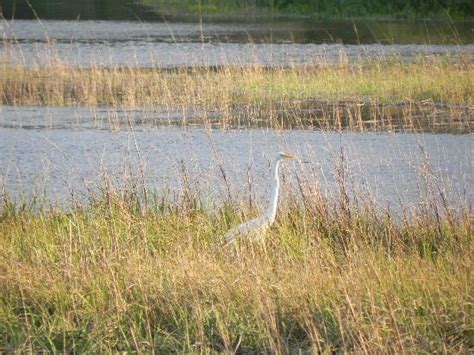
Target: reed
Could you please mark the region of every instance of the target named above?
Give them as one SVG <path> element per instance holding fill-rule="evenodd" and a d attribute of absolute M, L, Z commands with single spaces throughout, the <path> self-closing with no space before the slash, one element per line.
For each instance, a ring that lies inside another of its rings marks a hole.
<path fill-rule="evenodd" d="M 140 187 L 116 189 L 106 178 L 99 195 L 93 196 L 87 204 L 70 208 L 20 208 L 5 193 L 0 220 L 0 349 L 5 351 L 126 352 L 284 352 L 301 351 L 324 352 L 468 352 L 472 345 L 471 307 L 472 301 L 472 212 L 469 208 L 453 211 L 440 204 L 425 203 L 426 209 L 396 217 L 392 213 L 349 198 L 344 187 L 347 183 L 342 174 L 337 194 L 329 197 L 308 181 L 298 183 L 303 199 L 285 201 L 275 225 L 268 234 L 265 247 L 248 244 L 236 249 L 222 247 L 222 236 L 229 227 L 255 214 L 256 210 L 245 205 L 233 209 L 231 202 L 206 210 L 196 194 L 189 193 L 174 201 L 149 193 L 146 209 Z"/>
<path fill-rule="evenodd" d="M 9 105 L 88 106 L 92 107 L 103 106 L 148 109 L 159 109 L 163 112 L 181 112 L 185 124 L 190 111 L 200 112 L 194 118 L 195 123 L 229 126 L 304 127 L 323 127 L 327 129 L 338 129 L 342 127 L 356 130 L 388 128 L 422 128 L 435 129 L 440 124 L 452 129 L 472 131 L 472 92 L 474 73 L 471 56 L 467 55 L 455 60 L 448 57 L 425 59 L 421 58 L 413 63 L 394 58 L 381 58 L 357 64 L 298 66 L 283 68 L 267 68 L 257 65 L 246 67 L 163 69 L 146 69 L 133 67 L 109 68 L 98 67 L 86 68 L 75 68 L 58 62 L 55 66 L 32 68 L 4 63 L 0 68 L 0 103 Z"/>
<path fill-rule="evenodd" d="M 383 211 L 350 187 L 342 160 L 333 194 L 319 189 L 317 182 L 299 177 L 289 196 L 280 209 L 276 223 L 269 232 L 264 247 L 248 244 L 235 249 L 222 247 L 222 236 L 230 227 L 257 214 L 262 206 L 233 200 L 231 193 L 222 203 L 204 204 L 198 181 L 183 168 L 179 195 L 156 194 L 147 188 L 143 171 L 117 183 L 104 173 L 102 185 L 89 188 L 89 199 L 61 208 L 37 196 L 26 196 L 24 201 L 13 200 L 6 185 L 1 192 L 0 213 L 0 351 L 51 352 L 297 352 L 432 352 L 465 353 L 472 349 L 472 207 L 450 208 L 444 195 L 445 188 L 426 171 L 426 194 L 419 210 Z M 393 57 L 355 64 L 324 65 L 283 68 L 241 67 L 176 69 L 104 68 L 73 68 L 59 61 L 52 67 L 30 68 L 6 62 L 0 66 L 0 101 L 7 105 L 100 106 L 181 111 L 184 125 L 190 108 L 202 112 L 196 119 L 201 124 L 218 124 L 224 127 L 262 125 L 270 127 L 317 127 L 358 130 L 401 127 L 418 129 L 424 118 L 431 130 L 438 126 L 437 113 L 445 109 L 451 124 L 471 133 L 473 70 L 471 56 L 456 58 L 442 57 L 406 62 Z M 220 164 L 225 191 L 233 190 Z"/>

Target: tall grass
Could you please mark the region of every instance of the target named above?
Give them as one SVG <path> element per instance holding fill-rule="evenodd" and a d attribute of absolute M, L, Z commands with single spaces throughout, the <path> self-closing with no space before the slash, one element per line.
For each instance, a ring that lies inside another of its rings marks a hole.
<path fill-rule="evenodd" d="M 182 170 L 183 189 L 175 200 L 165 195 L 154 195 L 146 188 L 143 176 L 115 187 L 106 175 L 99 195 L 71 208 L 13 202 L 5 186 L 0 207 L 0 350 L 34 352 L 252 352 L 469 352 L 472 347 L 472 206 L 452 210 L 443 195 L 444 188 L 433 181 L 420 210 L 392 213 L 351 195 L 343 164 L 336 179 L 338 193 L 329 195 L 319 190 L 316 181 L 297 181 L 298 198 L 287 200 L 281 207 L 277 221 L 266 236 L 265 246 L 244 244 L 236 248 L 223 248 L 222 235 L 232 226 L 257 214 L 261 207 L 230 200 L 208 209 L 192 186 L 201 186 Z M 312 127 L 364 129 L 369 125 L 391 129 L 396 125 L 415 128 L 425 122 L 436 128 L 438 111 L 447 112 L 451 123 L 472 132 L 473 58 L 467 56 L 452 62 L 449 58 L 423 59 L 410 63 L 395 59 L 352 64 L 326 65 L 268 69 L 260 66 L 161 70 L 132 68 L 74 68 L 59 62 L 50 67 L 30 68 L 5 62 L 0 67 L 0 101 L 7 105 L 96 106 L 182 110 L 184 122 L 189 108 L 204 112 L 197 118 L 202 124 L 217 123 L 223 127 L 261 124 L 271 127 Z M 223 184 L 230 183 L 222 169 Z"/>
<path fill-rule="evenodd" d="M 329 197 L 308 181 L 298 183 L 303 199 L 284 201 L 275 225 L 266 236 L 265 246 L 244 244 L 236 248 L 223 248 L 222 236 L 228 228 L 258 212 L 245 206 L 235 210 L 229 204 L 213 209 L 203 209 L 197 195 L 189 194 L 172 203 L 159 196 L 148 195 L 148 209 L 144 208 L 140 187 L 116 190 L 111 183 L 104 183 L 101 194 L 82 207 L 63 209 L 44 207 L 40 210 L 20 209 L 5 196 L 0 219 L 0 346 L 1 350 L 87 352 L 131 351 L 136 352 L 278 352 L 303 351 L 326 352 L 468 352 L 472 347 L 472 212 L 469 207 L 456 211 L 450 210 L 434 196 L 427 196 L 426 208 L 416 213 L 403 213 L 397 219 L 393 214 L 349 197 L 344 173 L 339 175 L 338 194 Z"/>
<path fill-rule="evenodd" d="M 287 126 L 321 126 L 329 129 L 344 127 L 363 129 L 369 126 L 435 127 L 441 119 L 449 125 L 472 129 L 470 119 L 473 101 L 472 92 L 474 73 L 471 56 L 465 56 L 461 60 L 453 61 L 446 57 L 437 59 L 423 59 L 410 63 L 395 59 L 382 59 L 357 64 L 325 65 L 267 69 L 262 66 L 211 68 L 176 69 L 168 70 L 132 68 L 110 68 L 96 67 L 84 69 L 71 67 L 58 63 L 51 67 L 31 68 L 10 64 L 0 66 L 0 103 L 12 105 L 49 105 L 56 106 L 85 105 L 94 107 L 102 105 L 132 108 L 158 108 L 170 112 L 182 112 L 184 118 L 190 109 L 201 110 L 199 121 L 204 124 L 212 120 L 224 126 L 233 124 L 246 125 L 263 124 L 270 127 Z"/>

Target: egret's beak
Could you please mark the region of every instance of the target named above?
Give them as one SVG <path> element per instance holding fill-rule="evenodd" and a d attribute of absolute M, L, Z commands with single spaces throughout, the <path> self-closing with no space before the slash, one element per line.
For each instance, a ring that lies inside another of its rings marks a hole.
<path fill-rule="evenodd" d="M 292 155 L 285 153 L 283 153 L 282 156 L 284 159 L 293 160 L 297 158 Z"/>

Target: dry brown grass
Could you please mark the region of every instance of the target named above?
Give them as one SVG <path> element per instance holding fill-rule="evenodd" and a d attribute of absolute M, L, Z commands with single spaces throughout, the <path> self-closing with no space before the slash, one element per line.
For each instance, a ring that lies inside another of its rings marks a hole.
<path fill-rule="evenodd" d="M 472 215 L 466 210 L 454 215 L 439 215 L 440 208 L 394 219 L 391 215 L 366 206 L 351 205 L 349 214 L 342 196 L 339 204 L 320 195 L 305 194 L 305 204 L 285 207 L 268 235 L 265 248 L 249 244 L 236 249 L 222 248 L 222 235 L 243 211 L 233 212 L 227 206 L 209 213 L 186 203 L 180 207 L 166 204 L 144 211 L 134 200 L 108 191 L 105 199 L 98 200 L 87 207 L 66 211 L 18 211 L 11 205 L 4 205 L 0 225 L 0 320 L 1 348 L 5 350 L 102 352 L 119 351 L 196 352 L 231 351 L 284 352 L 294 351 L 403 352 L 468 352 L 473 345 L 470 315 L 472 300 Z"/>
<path fill-rule="evenodd" d="M 439 196 L 427 196 L 426 209 L 397 216 L 360 202 L 349 201 L 340 180 L 340 197 L 324 196 L 318 189 L 301 186 L 302 200 L 283 206 L 277 221 L 268 234 L 265 248 L 248 244 L 237 250 L 222 248 L 222 236 L 227 229 L 255 212 L 223 206 L 210 212 L 186 193 L 181 203 L 171 204 L 157 196 L 146 210 L 138 197 L 144 190 L 114 192 L 106 185 L 102 197 L 85 206 L 65 210 L 43 207 L 36 210 L 10 203 L 5 192 L 0 217 L 0 351 L 117 352 L 275 352 L 307 351 L 320 352 L 429 352 L 468 353 L 472 348 L 472 212 L 468 207 L 453 212 L 441 203 Z M 403 118 L 409 122 L 413 117 L 411 109 L 424 100 L 430 112 L 444 105 L 455 113 L 458 106 L 472 106 L 473 67 L 469 59 L 456 64 L 442 60 L 431 62 L 377 62 L 354 66 L 280 69 L 268 70 L 260 67 L 163 71 L 131 68 L 101 69 L 80 69 L 63 66 L 35 69 L 5 65 L 1 67 L 0 90 L 3 103 L 18 105 L 104 105 L 138 107 L 201 108 L 206 112 L 219 111 L 222 125 L 239 118 L 238 112 L 244 110 L 246 119 L 258 119 L 260 112 L 272 120 L 269 125 L 280 124 L 273 107 L 285 112 L 298 123 L 307 102 L 315 99 L 349 103 L 330 114 L 325 111 L 320 115 L 327 125 L 341 128 L 344 111 L 357 128 L 359 104 L 364 102 L 375 119 L 379 103 L 408 101 Z"/>
<path fill-rule="evenodd" d="M 55 106 L 84 105 L 93 107 L 101 105 L 132 108 L 158 108 L 163 111 L 183 113 L 184 122 L 188 111 L 193 110 L 202 112 L 196 120 L 201 123 L 218 123 L 222 125 L 262 125 L 274 127 L 289 126 L 317 126 L 331 129 L 345 127 L 357 129 L 400 126 L 417 128 L 422 126 L 435 127 L 439 124 L 440 117 L 453 127 L 462 127 L 469 132 L 472 128 L 471 116 L 474 69 L 471 56 L 466 56 L 455 61 L 448 57 L 423 59 L 410 63 L 395 59 L 380 59 L 364 63 L 351 65 L 281 68 L 268 69 L 257 66 L 242 68 L 225 67 L 214 70 L 206 68 L 162 70 L 158 69 L 123 68 L 103 68 L 99 67 L 83 69 L 69 67 L 60 63 L 54 66 L 35 69 L 5 64 L 0 69 L 0 95 L 2 104 L 17 105 L 49 105 Z"/>

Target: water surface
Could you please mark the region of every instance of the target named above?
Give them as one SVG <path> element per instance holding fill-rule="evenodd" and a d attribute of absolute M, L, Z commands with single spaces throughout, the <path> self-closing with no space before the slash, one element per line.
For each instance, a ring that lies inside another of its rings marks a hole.
<path fill-rule="evenodd" d="M 16 200 L 23 194 L 29 199 L 36 190 L 54 203 L 66 204 L 77 198 L 87 198 L 89 189 L 95 190 L 103 183 L 105 174 L 119 181 L 143 177 L 146 184 L 160 194 L 166 191 L 178 196 L 185 190 L 183 176 L 189 175 L 193 187 L 211 201 L 222 201 L 230 194 L 233 201 L 266 203 L 269 164 L 278 150 L 287 150 L 297 155 L 308 164 L 287 163 L 282 172 L 288 185 L 284 190 L 288 197 L 295 182 L 302 178 L 330 193 L 337 190 L 337 172 L 343 155 L 354 199 L 361 194 L 381 207 L 419 206 L 425 199 L 427 173 L 440 186 L 453 209 L 473 202 L 472 135 L 368 133 L 342 133 L 306 130 L 277 131 L 266 129 L 230 130 L 207 130 L 199 126 L 183 128 L 162 124 L 211 115 L 190 107 L 186 112 L 152 109 L 146 111 L 101 107 L 93 109 L 72 108 L 2 107 L 0 111 L 0 177 Z M 32 66 L 65 64 L 79 66 L 183 67 L 241 65 L 285 66 L 348 62 L 396 55 L 409 60 L 422 56 L 473 54 L 474 50 L 472 25 L 382 22 L 319 22 L 213 23 L 172 23 L 168 22 L 16 20 L 0 22 L 0 56 L 7 60 Z"/>
<path fill-rule="evenodd" d="M 15 20 L 0 22 L 0 30 L 3 40 L 0 44 L 0 54 L 9 60 L 31 66 L 53 64 L 59 61 L 69 65 L 84 66 L 98 65 L 105 66 L 174 67 L 242 65 L 287 66 L 356 61 L 377 57 L 387 57 L 395 55 L 410 60 L 420 56 L 447 54 L 454 56 L 464 53 L 474 53 L 474 24 L 460 25 L 461 30 L 453 26 L 381 22 L 359 24 L 351 22 L 282 22 L 257 24 L 253 23 L 189 23 L 106 21 Z"/>
<path fill-rule="evenodd" d="M 473 141 L 470 134 L 344 133 L 303 130 L 280 131 L 259 129 L 235 130 L 211 130 L 198 127 L 148 126 L 135 123 L 131 130 L 115 132 L 87 125 L 65 126 L 50 130 L 47 126 L 0 127 L 0 175 L 11 193 L 18 200 L 22 194 L 30 198 L 33 191 L 46 195 L 52 203 L 67 204 L 74 199 L 86 199 L 90 189 L 95 192 L 103 183 L 105 174 L 118 182 L 133 178 L 144 179 L 147 185 L 159 194 L 166 192 L 178 198 L 183 192 L 187 175 L 192 186 L 211 202 L 224 201 L 230 192 L 232 200 L 244 203 L 252 201 L 262 204 L 267 200 L 269 166 L 279 150 L 292 152 L 307 163 L 290 162 L 285 164 L 282 173 L 287 183 L 282 201 L 287 200 L 298 178 L 331 194 L 337 190 L 338 167 L 342 164 L 341 153 L 347 173 L 347 182 L 353 197 L 371 201 L 382 208 L 389 207 L 395 209 L 419 206 L 427 201 L 426 189 L 434 188 L 434 195 L 439 196 L 438 185 L 453 209 L 473 203 L 474 170 L 472 161 Z M 74 109 L 62 109 L 57 115 L 74 117 Z M 223 179 L 221 166 L 227 179 Z M 430 183 L 425 183 L 428 175 Z"/>

